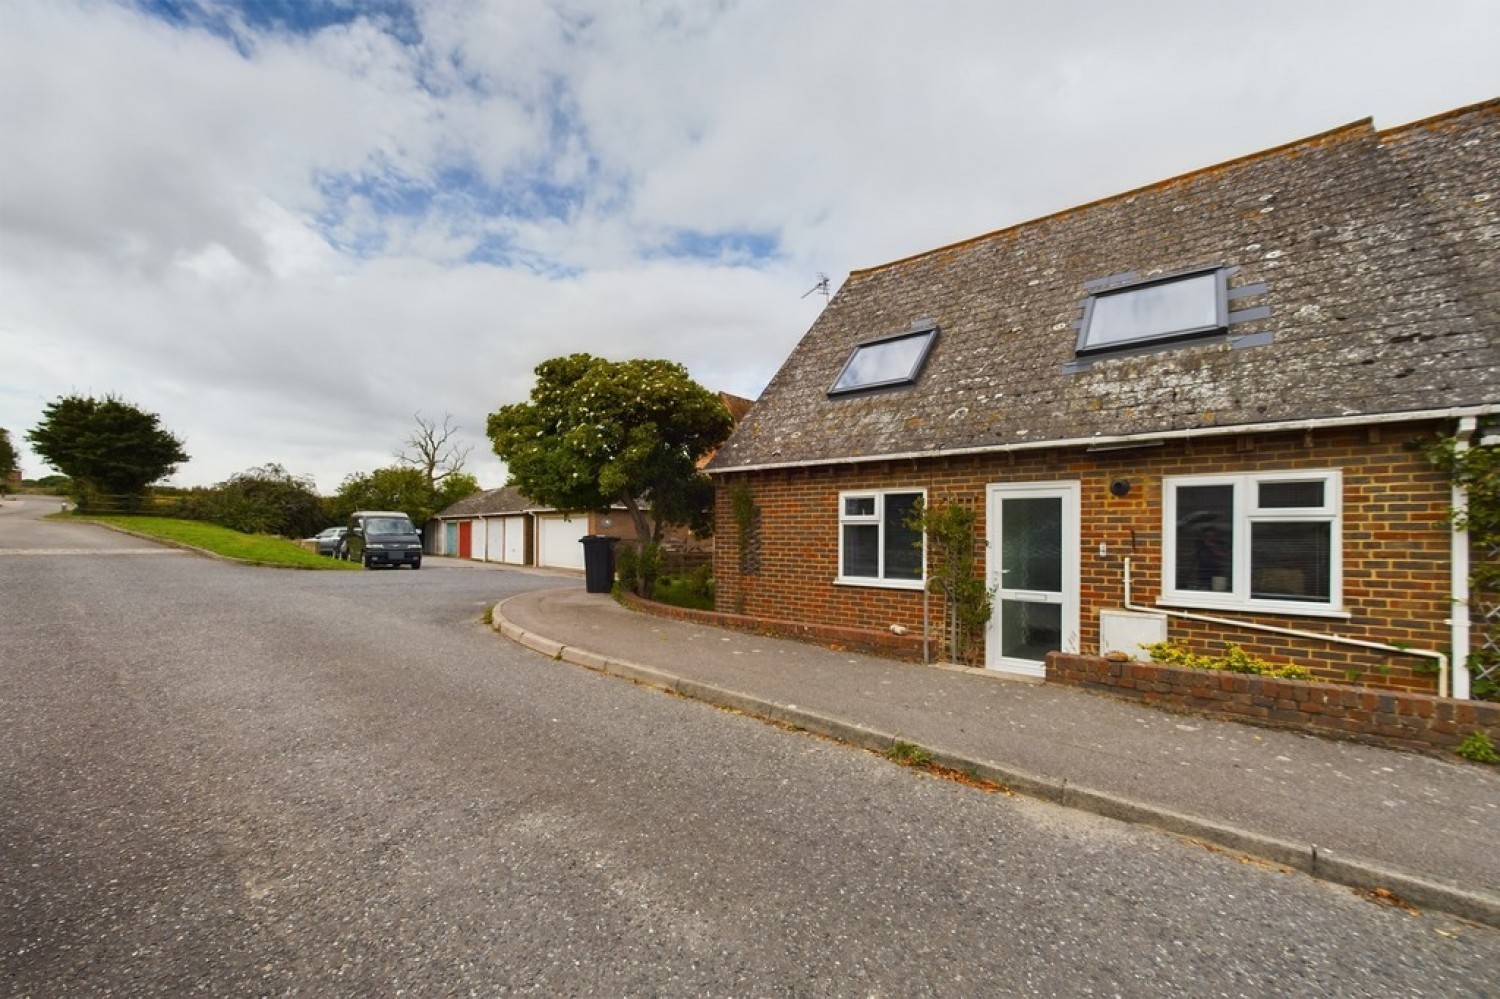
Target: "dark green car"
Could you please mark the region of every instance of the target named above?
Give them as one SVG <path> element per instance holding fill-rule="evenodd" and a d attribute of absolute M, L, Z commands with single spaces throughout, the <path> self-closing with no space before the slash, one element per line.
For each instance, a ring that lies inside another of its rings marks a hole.
<path fill-rule="evenodd" d="M 404 565 L 420 570 L 422 559 L 422 538 L 406 513 L 395 511 L 357 511 L 350 516 L 347 533 L 342 542 L 342 557 L 359 561 L 369 570 L 381 566 L 398 567 Z"/>

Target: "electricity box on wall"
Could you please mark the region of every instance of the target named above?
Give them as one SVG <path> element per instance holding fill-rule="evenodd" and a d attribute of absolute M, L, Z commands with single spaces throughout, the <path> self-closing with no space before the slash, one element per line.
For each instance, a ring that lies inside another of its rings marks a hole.
<path fill-rule="evenodd" d="M 1153 644 L 1167 640 L 1167 615 L 1112 608 L 1100 610 L 1100 655 L 1107 655 L 1113 652 L 1123 653 L 1135 661 L 1149 658 L 1140 646 Z"/>

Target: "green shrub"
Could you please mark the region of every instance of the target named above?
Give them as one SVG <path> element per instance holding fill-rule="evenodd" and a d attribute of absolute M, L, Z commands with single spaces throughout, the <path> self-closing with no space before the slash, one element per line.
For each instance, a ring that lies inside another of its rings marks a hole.
<path fill-rule="evenodd" d="M 1487 734 L 1480 731 L 1474 731 L 1457 746 L 1455 751 L 1461 756 L 1472 761 L 1491 765 L 1500 764 L 1500 756 Z"/>
<path fill-rule="evenodd" d="M 619 586 L 646 599 L 655 599 L 655 593 L 662 566 L 661 546 L 654 542 L 644 542 L 624 541 L 617 545 L 615 554 L 616 576 Z"/>
<path fill-rule="evenodd" d="M 1195 654 L 1183 645 L 1169 641 L 1165 641 L 1142 646 L 1153 662 L 1197 669 L 1216 670 L 1288 679 L 1313 679 L 1313 673 L 1302 666 L 1277 666 L 1252 656 L 1233 643 L 1226 643 L 1224 655 L 1215 657 Z"/>
<path fill-rule="evenodd" d="M 657 580 L 654 599 L 661 603 L 703 610 L 714 610 L 714 585 L 711 573 L 711 567 L 704 564 L 685 576 L 665 576 Z"/>

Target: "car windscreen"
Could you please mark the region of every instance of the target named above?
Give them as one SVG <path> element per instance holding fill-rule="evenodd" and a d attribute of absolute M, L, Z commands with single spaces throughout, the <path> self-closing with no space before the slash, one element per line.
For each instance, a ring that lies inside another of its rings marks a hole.
<path fill-rule="evenodd" d="M 409 520 L 393 518 L 372 518 L 365 523 L 365 531 L 366 535 L 385 535 L 412 534 L 417 533 Z"/>

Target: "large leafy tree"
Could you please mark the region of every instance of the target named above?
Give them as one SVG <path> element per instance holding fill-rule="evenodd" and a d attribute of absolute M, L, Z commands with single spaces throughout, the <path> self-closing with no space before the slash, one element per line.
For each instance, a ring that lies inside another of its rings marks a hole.
<path fill-rule="evenodd" d="M 42 421 L 26 435 L 36 453 L 59 471 L 73 478 L 79 503 L 87 503 L 101 496 L 119 497 L 129 504 L 139 500 L 148 485 L 172 473 L 178 464 L 189 460 L 182 441 L 162 427 L 158 416 L 142 410 L 111 394 L 101 399 L 78 396 L 61 397 L 45 407 Z"/>
<path fill-rule="evenodd" d="M 713 494 L 707 479 L 697 468 L 698 460 L 726 440 L 733 422 L 721 399 L 692 380 L 683 366 L 664 360 L 610 361 L 582 353 L 547 360 L 536 368 L 536 382 L 529 401 L 505 406 L 489 416 L 488 431 L 497 455 L 508 464 L 512 484 L 534 500 L 567 511 L 599 510 L 619 502 L 628 509 L 639 537 L 659 540 L 666 524 L 684 524 L 707 534 Z"/>

